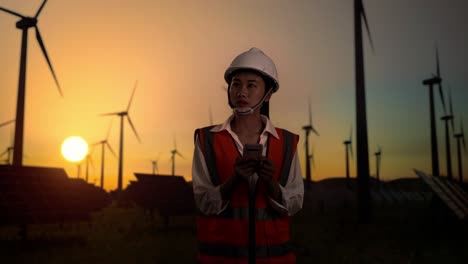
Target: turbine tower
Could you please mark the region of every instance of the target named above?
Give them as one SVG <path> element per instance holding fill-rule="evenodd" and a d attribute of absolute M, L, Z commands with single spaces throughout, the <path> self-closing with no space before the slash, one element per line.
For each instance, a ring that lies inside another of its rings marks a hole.
<path fill-rule="evenodd" d="M 119 156 L 118 177 L 118 186 L 117 190 L 119 193 L 122 191 L 123 179 L 123 173 L 122 175 L 123 167 L 123 150 L 124 122 L 124 118 L 126 117 L 136 137 L 141 144 L 141 141 L 129 115 L 129 111 L 135 91 L 137 86 L 137 82 L 135 82 L 135 85 L 128 105 L 126 110 L 125 111 L 110 113 L 102 114 L 103 116 L 110 115 L 115 115 L 120 116 L 120 139 Z"/>
<path fill-rule="evenodd" d="M 376 156 L 376 177 L 377 181 L 380 181 L 380 171 L 381 157 L 382 151 L 380 146 L 378 146 L 378 151 L 373 154 Z"/>
<path fill-rule="evenodd" d="M 352 128 L 351 126 L 349 139 L 344 141 L 343 143 L 345 146 L 345 153 L 346 171 L 346 178 L 347 186 L 350 187 L 350 182 L 349 163 L 349 153 L 351 154 L 351 158 L 353 158 L 352 138 Z"/>
<path fill-rule="evenodd" d="M 362 19 L 364 21 L 372 49 L 374 49 L 365 11 L 363 5 L 362 0 L 354 0 L 354 11 L 355 55 L 356 98 L 356 106 L 357 154 L 357 185 L 358 219 L 360 223 L 366 223 L 370 222 L 371 214 L 371 208 L 369 180 L 368 136 L 367 131 L 366 103 L 365 90 L 364 64 L 363 51 L 362 26 Z"/>
<path fill-rule="evenodd" d="M 88 183 L 89 175 L 89 167 L 90 163 L 92 168 L 93 168 L 94 171 L 94 164 L 91 156 L 93 151 L 92 150 L 90 154 L 89 152 L 86 156 L 86 162 L 85 179 L 86 183 Z"/>
<path fill-rule="evenodd" d="M 100 144 L 101 146 L 101 173 L 100 184 L 100 188 L 104 190 L 104 171 L 105 153 L 105 147 L 107 146 L 109 150 L 110 150 L 114 157 L 116 157 L 116 155 L 109 143 L 108 140 L 109 135 L 112 124 L 112 122 L 111 122 L 108 129 L 106 138 L 105 139 L 100 141 L 93 144 L 93 146 Z"/>
<path fill-rule="evenodd" d="M 318 132 L 315 129 L 312 124 L 312 117 L 311 110 L 310 97 L 308 101 L 309 119 L 309 124 L 302 127 L 302 128 L 305 132 L 305 150 L 306 170 L 306 188 L 310 188 L 310 185 L 312 181 L 311 176 L 311 166 L 310 162 L 309 145 L 309 135 L 311 131 L 317 135 L 318 136 L 319 136 Z"/>
<path fill-rule="evenodd" d="M 452 103 L 450 91 L 450 89 L 448 90 L 449 94 L 449 109 L 450 113 L 443 116 L 441 118 L 445 123 L 446 154 L 447 174 L 447 178 L 449 179 L 453 179 L 452 169 L 451 158 L 451 146 L 450 142 L 451 134 L 448 121 L 449 122 L 450 120 L 452 131 L 454 131 L 454 119 Z"/>
<path fill-rule="evenodd" d="M 155 160 L 151 160 L 152 164 L 152 171 L 153 175 L 156 175 L 156 171 L 160 172 L 159 171 L 158 167 L 158 163 L 160 155 L 161 154 L 158 154 L 158 158 Z"/>
<path fill-rule="evenodd" d="M 439 59 L 437 47 L 436 48 L 436 59 L 437 75 L 433 75 L 433 77 L 425 80 L 423 80 L 423 85 L 427 85 L 429 88 L 430 123 L 431 139 L 431 147 L 432 169 L 432 176 L 440 176 L 438 153 L 437 134 L 435 118 L 434 93 L 433 89 L 434 85 L 438 85 L 444 111 L 446 113 L 443 93 L 440 74 Z"/>
<path fill-rule="evenodd" d="M 460 119 L 460 133 L 455 134 L 454 137 L 456 138 L 457 142 L 457 150 L 458 162 L 459 182 L 462 183 L 463 183 L 463 177 L 462 162 L 462 158 L 460 146 L 460 140 L 463 146 L 464 151 L 465 155 L 467 152 L 466 148 L 465 139 L 463 128 L 463 123 L 461 117 Z"/>
<path fill-rule="evenodd" d="M 176 175 L 175 174 L 175 156 L 176 154 L 180 156 L 181 158 L 186 159 L 183 156 L 177 149 L 175 137 L 174 138 L 174 149 L 172 150 L 171 151 L 172 170 L 172 176 Z"/>
<path fill-rule="evenodd" d="M 34 17 L 27 17 L 13 11 L 0 7 L 0 10 L 15 16 L 22 18 L 16 23 L 16 27 L 22 31 L 21 53 L 20 58 L 20 64 L 17 101 L 16 117 L 14 142 L 13 161 L 13 166 L 22 166 L 23 149 L 24 129 L 25 90 L 26 86 L 26 68 L 27 56 L 28 34 L 28 29 L 34 27 L 36 34 L 36 38 L 50 69 L 61 96 L 63 96 L 58 80 L 54 71 L 37 25 L 38 21 L 38 17 L 46 4 L 47 0 L 44 0 Z"/>

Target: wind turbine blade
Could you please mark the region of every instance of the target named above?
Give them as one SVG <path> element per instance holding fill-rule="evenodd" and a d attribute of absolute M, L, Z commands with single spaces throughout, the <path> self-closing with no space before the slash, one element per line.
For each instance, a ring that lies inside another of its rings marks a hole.
<path fill-rule="evenodd" d="M 313 132 L 318 136 L 320 136 L 316 129 L 312 126 L 311 128 L 312 132 Z"/>
<path fill-rule="evenodd" d="M 436 67 L 437 77 L 440 78 L 441 78 L 440 68 L 439 57 L 438 48 L 436 44 Z M 442 102 L 444 113 L 445 116 L 447 112 L 446 111 L 445 101 L 444 98 L 442 84 L 442 80 L 439 84 L 439 91 Z"/>
<path fill-rule="evenodd" d="M 114 157 L 117 157 L 114 151 L 108 142 L 106 141 L 105 143 L 109 150 L 110 150 Z"/>
<path fill-rule="evenodd" d="M 109 139 L 110 132 L 112 125 L 113 118 L 112 120 L 111 118 L 111 121 L 109 125 L 109 126 L 105 140 L 107 141 L 108 137 Z"/>
<path fill-rule="evenodd" d="M 127 119 L 131 127 L 139 142 L 141 143 L 140 137 L 139 137 L 137 132 L 131 120 L 129 115 L 127 115 Z"/>
<path fill-rule="evenodd" d="M 372 50 L 375 54 L 375 51 L 371 35 L 369 28 L 367 17 L 361 0 L 361 14 L 363 18 L 367 32 L 371 47 Z"/>
<path fill-rule="evenodd" d="M 9 151 L 8 147 L 6 150 L 7 151 L 5 151 L 0 154 L 0 158 L 1 157 L 8 153 Z"/>
<path fill-rule="evenodd" d="M 108 113 L 100 114 L 100 116 L 105 116 L 114 115 L 118 115 L 121 113 L 119 112 L 114 112 L 112 113 Z"/>
<path fill-rule="evenodd" d="M 462 142 L 464 150 L 465 154 L 467 150 L 466 151 L 465 136 L 463 127 L 463 123 L 461 118 L 461 126 Z"/>
<path fill-rule="evenodd" d="M 4 11 L 15 16 L 17 16 L 21 18 L 25 18 L 24 16 L 20 14 L 15 12 L 8 9 L 7 9 L 0 7 L 0 10 Z"/>
<path fill-rule="evenodd" d="M 43 8 L 47 1 L 48 0 L 44 0 L 37 12 L 35 16 L 36 20 L 37 18 L 41 12 Z"/>
<path fill-rule="evenodd" d="M 350 145 L 350 149 L 351 159 L 354 159 L 353 149 L 352 145 L 352 141 L 349 145 Z"/>
<path fill-rule="evenodd" d="M 452 131 L 454 134 L 454 120 L 453 107 L 452 103 L 451 90 L 449 85 L 448 88 L 449 104 L 449 109 L 450 113 L 449 113 L 451 117 L 450 122 L 451 120 Z"/>
<path fill-rule="evenodd" d="M 311 110 L 310 95 L 308 98 L 308 107 L 309 121 L 309 125 L 312 126 L 312 117 Z"/>
<path fill-rule="evenodd" d="M 462 138 L 462 143 L 465 154 L 467 152 L 465 140 L 465 136 L 463 133 Z"/>
<path fill-rule="evenodd" d="M 14 122 L 16 120 L 12 119 L 14 120 L 10 120 L 3 123 L 0 123 L 0 127 L 2 127 Z"/>
<path fill-rule="evenodd" d="M 349 141 L 352 142 L 352 135 L 353 129 L 352 131 L 352 127 L 351 125 L 350 132 Z"/>
<path fill-rule="evenodd" d="M 436 67 L 437 77 L 441 78 L 440 69 L 439 59 L 438 48 L 437 43 L 435 49 L 436 49 L 435 53 L 436 51 Z"/>
<path fill-rule="evenodd" d="M 45 47 L 39 30 L 37 26 L 35 26 L 36 34 L 36 38 L 39 43 L 41 49 L 45 57 L 49 67 L 52 73 L 54 79 L 59 91 L 60 94 L 63 98 L 63 94 L 59 83 L 49 58 Z"/>
<path fill-rule="evenodd" d="M 138 81 L 136 81 L 134 87 L 131 97 L 129 101 L 129 103 L 126 111 L 128 112 L 130 108 L 135 92 L 137 87 Z"/>
<path fill-rule="evenodd" d="M 93 170 L 94 170 L 95 166 L 94 168 L 94 163 L 92 158 L 91 155 L 88 155 L 89 163 L 90 163 Z"/>
<path fill-rule="evenodd" d="M 180 156 L 181 158 L 185 159 L 185 157 L 178 151 L 176 151 L 176 154 Z"/>

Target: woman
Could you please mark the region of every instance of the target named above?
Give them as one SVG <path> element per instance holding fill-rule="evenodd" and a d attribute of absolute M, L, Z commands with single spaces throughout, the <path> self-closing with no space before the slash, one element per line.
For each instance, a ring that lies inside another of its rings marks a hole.
<path fill-rule="evenodd" d="M 227 69 L 224 76 L 228 86 L 228 102 L 234 113 L 222 124 L 195 130 L 195 147 L 192 172 L 194 195 L 200 214 L 197 218 L 197 236 L 199 244 L 198 262 L 203 263 L 295 263 L 295 256 L 291 249 L 289 229 L 290 217 L 302 208 L 303 194 L 303 181 L 296 149 L 298 140 L 298 136 L 286 130 L 274 127 L 267 116 L 270 97 L 279 89 L 276 67 L 272 60 L 258 48 L 253 48 L 238 55 Z M 247 144 L 260 144 L 262 148 L 260 157 L 248 157 L 243 155 Z"/>

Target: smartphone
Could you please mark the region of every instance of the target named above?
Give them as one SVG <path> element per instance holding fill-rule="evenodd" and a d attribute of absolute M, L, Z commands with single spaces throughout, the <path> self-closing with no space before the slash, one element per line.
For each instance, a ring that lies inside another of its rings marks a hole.
<path fill-rule="evenodd" d="M 243 153 L 243 157 L 246 158 L 250 158 L 259 159 L 262 155 L 263 145 L 261 144 L 245 144 L 244 146 Z"/>

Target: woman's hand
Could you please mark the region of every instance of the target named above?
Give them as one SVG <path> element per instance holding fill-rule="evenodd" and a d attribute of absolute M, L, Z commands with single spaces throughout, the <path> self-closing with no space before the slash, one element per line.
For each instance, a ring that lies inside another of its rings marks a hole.
<path fill-rule="evenodd" d="M 256 166 L 259 162 L 255 159 L 249 158 L 237 157 L 234 164 L 234 177 L 243 179 L 247 181 L 249 180 L 249 179 L 257 169 Z"/>
<path fill-rule="evenodd" d="M 269 159 L 265 157 L 260 158 L 260 159 L 257 172 L 260 178 L 265 184 L 268 193 L 270 197 L 279 203 L 281 203 L 282 197 L 281 189 L 280 189 L 278 181 L 274 179 L 275 167 L 273 162 Z"/>
<path fill-rule="evenodd" d="M 257 172 L 260 178 L 267 183 L 269 183 L 274 180 L 273 175 L 274 177 L 275 168 L 273 163 L 272 160 L 269 159 L 265 157 L 261 157 L 259 160 Z"/>

